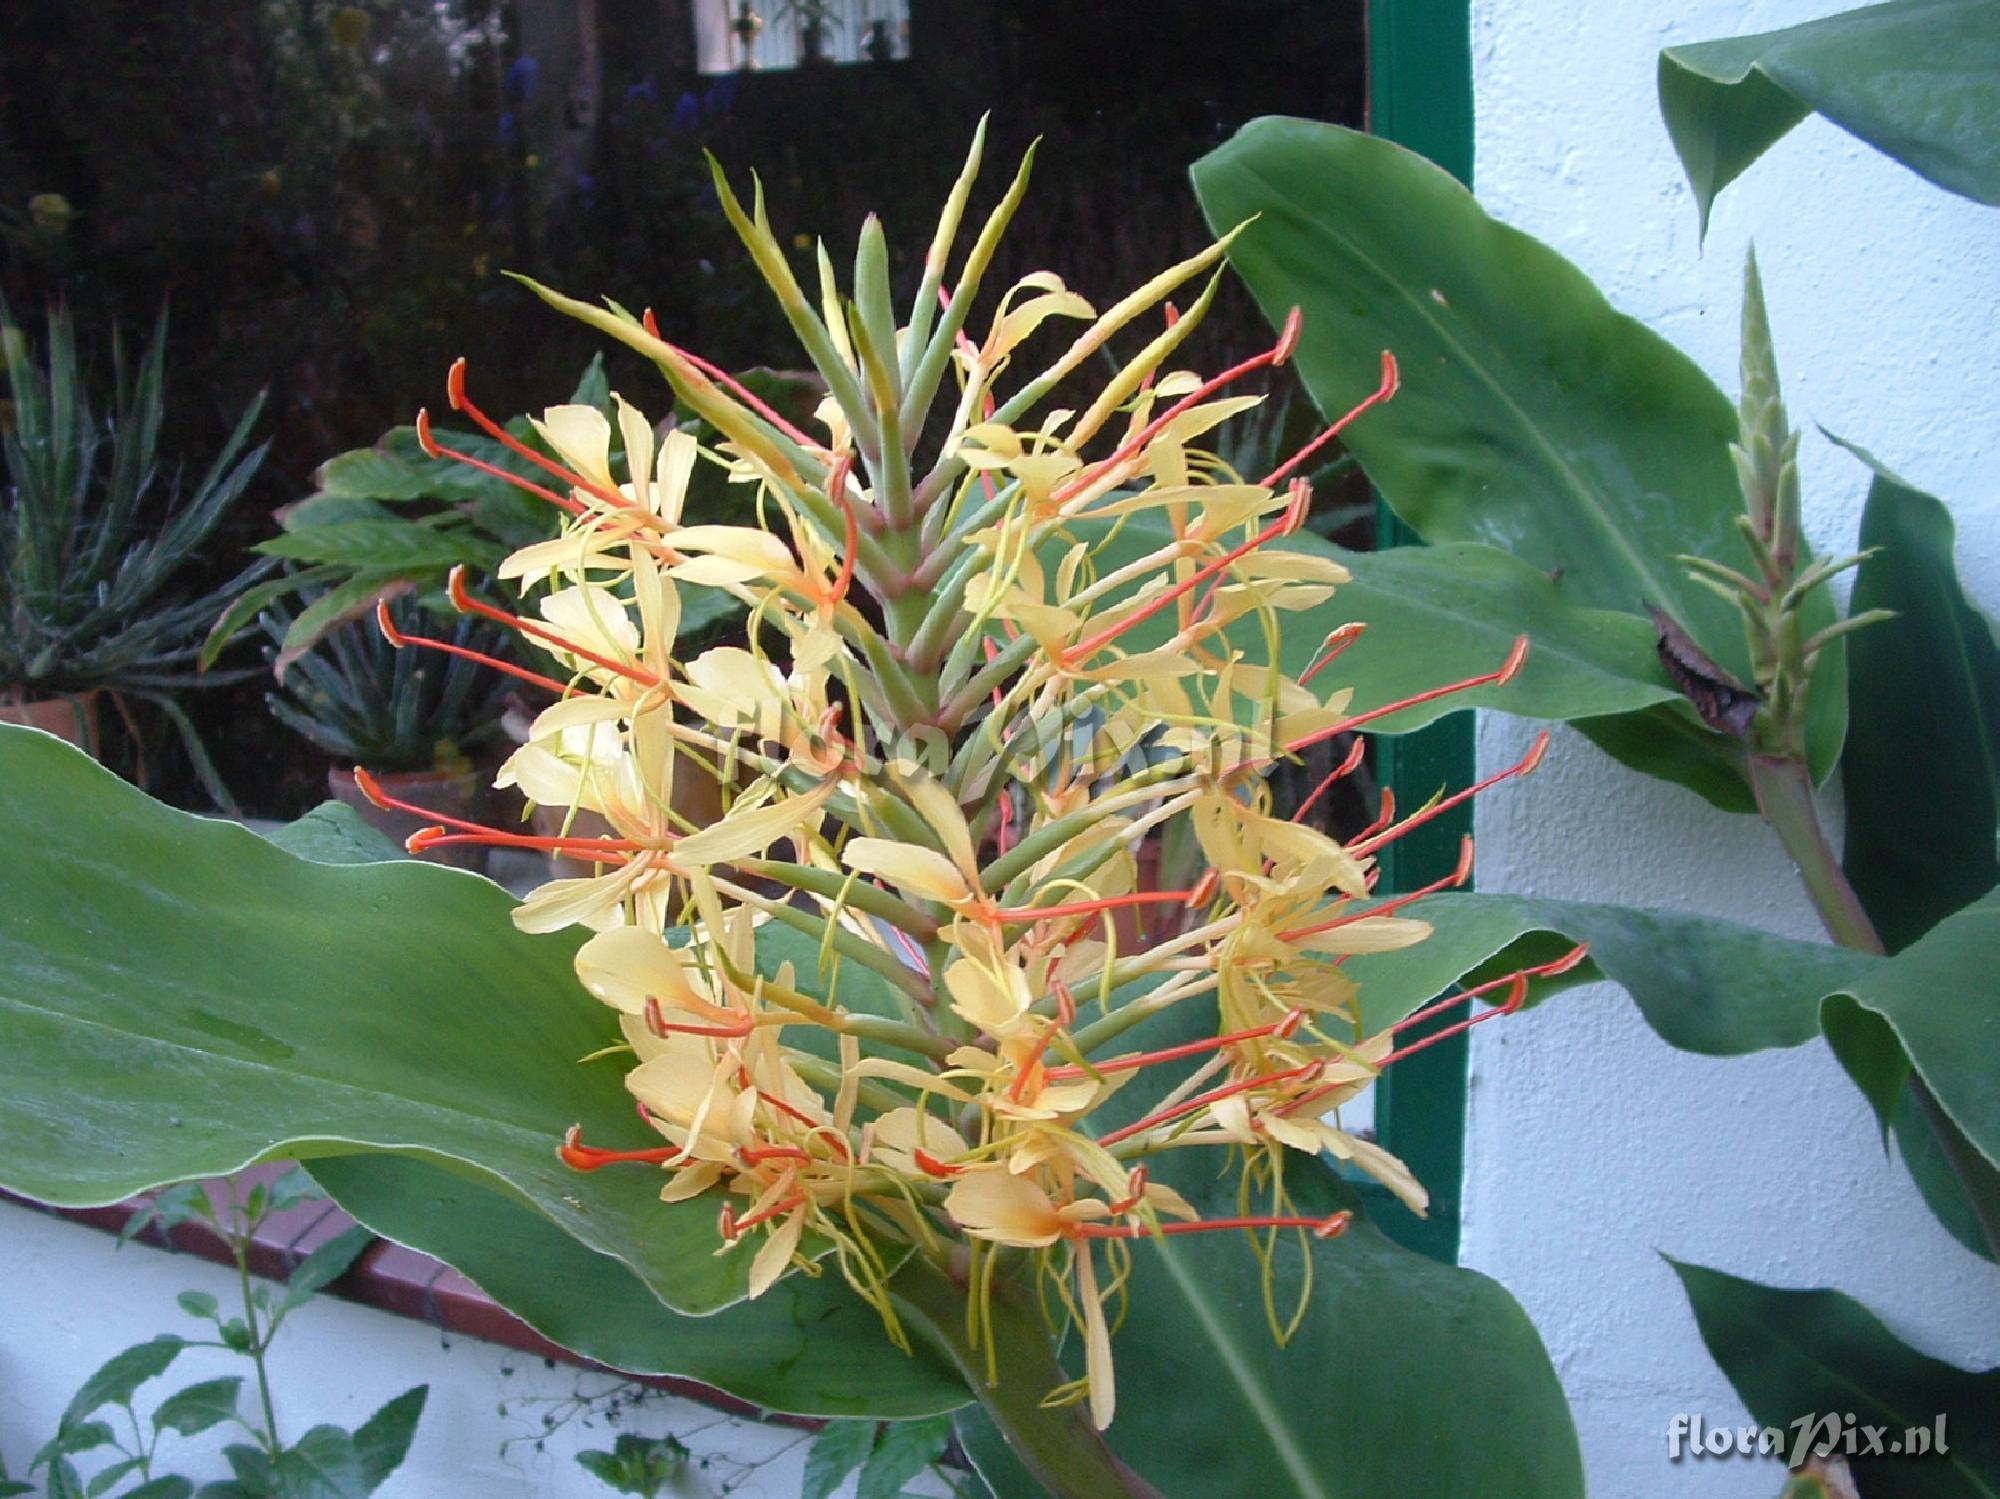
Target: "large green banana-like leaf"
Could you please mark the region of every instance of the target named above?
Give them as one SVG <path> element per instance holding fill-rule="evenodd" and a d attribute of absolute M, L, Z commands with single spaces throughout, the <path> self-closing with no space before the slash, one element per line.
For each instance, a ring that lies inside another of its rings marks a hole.
<path fill-rule="evenodd" d="M 1828 1440 L 1850 1457 L 1859 1492 L 1882 1499 L 2000 1499 L 2000 1368 L 1972 1373 L 1926 1356 L 1901 1343 L 1861 1304 L 1834 1290 L 1783 1290 L 1740 1279 L 1717 1270 L 1671 1261 L 1693 1309 L 1704 1343 L 1758 1423 L 1807 1440 Z M 1849 1420 L 1855 1425 L 1855 1447 L 1840 1445 Z M 1865 1429 L 1873 1428 L 1880 1441 L 1869 1443 Z M 1788 1462 L 1804 1456 L 1787 1450 Z M 1925 1450 L 1914 1447 L 1921 1432 Z"/>
<path fill-rule="evenodd" d="M 1627 989 L 1657 1035 L 1679 1049 L 1712 1056 L 1799 1045 L 1817 1035 L 1820 1000 L 1879 971 L 1885 960 L 1822 943 L 1784 938 L 1725 920 L 1607 904 L 1489 893 L 1442 893 L 1417 902 L 1403 913 L 1433 923 L 1433 936 L 1400 954 L 1351 957 L 1346 966 L 1358 985 L 1367 1030 L 1391 1024 L 1457 982 L 1471 983 L 1556 958 L 1580 942 L 1589 946 L 1589 961 L 1559 978 L 1537 980 L 1531 993 L 1538 1000 L 1590 979 L 1605 977 Z"/>
<path fill-rule="evenodd" d="M 1650 622 L 1567 599 L 1545 572 L 1488 546 L 1466 543 L 1376 552 L 1352 552 L 1303 530 L 1272 545 L 1336 560 L 1352 575 L 1322 605 L 1279 614 L 1278 663 L 1294 679 L 1310 671 L 1332 629 L 1354 622 L 1367 627 L 1312 684 L 1313 690 L 1352 689 L 1352 711 L 1364 712 L 1499 669 L 1521 634 L 1529 637 L 1531 651 L 1512 682 L 1436 698 L 1370 722 L 1370 732 L 1401 733 L 1417 729 L 1450 712 L 1484 706 L 1549 720 L 1594 720 L 1649 708 L 1682 711 L 1696 733 L 1706 734 L 1660 665 Z M 1071 524 L 1044 545 L 1044 564 L 1052 567 L 1070 542 L 1082 538 L 1102 547 L 1095 557 L 1100 573 L 1128 565 L 1172 540 L 1167 522 L 1155 512 L 1130 516 L 1113 532 L 1103 522 Z M 1272 653 L 1255 617 L 1231 625 L 1227 639 L 1250 663 L 1267 664 Z M 1136 652 L 1162 644 L 1175 627 L 1165 611 L 1130 631 L 1120 644 Z"/>
<path fill-rule="evenodd" d="M 511 928 L 509 895 L 478 877 L 414 862 L 337 866 L 300 860 L 235 825 L 195 818 L 158 805 L 61 742 L 28 729 L 0 728 L 0 845 L 9 849 L 7 898 L 0 902 L 0 1132 L 7 1140 L 0 1185 L 48 1203 L 99 1204 L 187 1176 L 222 1174 L 264 1157 L 391 1149 L 478 1174 L 483 1185 L 532 1205 L 584 1245 L 622 1260 L 662 1299 L 681 1311 L 709 1312 L 742 1296 L 747 1255 L 716 1257 L 713 1213 L 705 1204 L 662 1205 L 647 1173 L 578 1175 L 558 1162 L 554 1148 L 570 1123 L 608 1144 L 643 1143 L 616 1062 L 578 1063 L 616 1035 L 607 1014 L 573 979 L 574 936 L 528 937 Z"/>
<path fill-rule="evenodd" d="M 2000 887 L 1943 921 L 1905 951 L 1854 976 L 1826 1001 L 1826 1021 L 1860 1011 L 1885 1021 L 1914 1071 L 1925 1081 L 1950 1119 L 1992 1167 L 2000 1167 L 2000 1085 L 1996 1085 L 1996 1058 L 2000 1056 L 2000 1005 L 1995 1002 L 1995 974 L 2000 972 Z M 1896 1093 L 1866 1088 L 1888 1127 Z"/>
<path fill-rule="evenodd" d="M 1696 197 L 1704 232 L 1715 196 L 1810 111 L 1820 114 L 1939 186 L 1984 204 L 2000 204 L 2000 9 L 1987 0 L 1895 0 L 1767 33 L 1667 48 L 1659 57 L 1660 109 Z"/>
<path fill-rule="evenodd" d="M 1393 351 L 1403 370 L 1399 394 L 1354 422 L 1343 438 L 1389 503 L 1427 542 L 1482 542 L 1547 572 L 1560 600 L 1643 617 L 1649 604 L 1675 616 L 1708 655 L 1741 678 L 1748 670 L 1741 624 L 1730 606 L 1690 579 L 1676 555 L 1697 554 L 1746 570 L 1751 563 L 1734 523 L 1741 505 L 1727 450 L 1737 433 L 1733 407 L 1691 361 L 1638 322 L 1616 313 L 1580 271 L 1543 244 L 1488 217 L 1464 188 L 1432 164 L 1390 143 L 1314 122 L 1270 117 L 1252 123 L 1194 167 L 1195 186 L 1212 225 L 1256 219 L 1231 245 L 1231 260 L 1273 320 L 1302 309 L 1299 371 L 1324 411 L 1344 412 L 1377 384 L 1380 351 Z M 1741 810 L 1749 799 L 1716 788 L 1740 783 L 1738 747 L 1729 738 L 1690 727 L 1674 735 L 1622 731 L 1592 736 L 1623 760 Z M 1813 682 L 1809 743 L 1816 776 L 1831 770 L 1844 732 L 1843 660 L 1829 649 Z M 1808 606 L 1808 631 L 1832 622 L 1832 603 L 1821 593 Z"/>
<path fill-rule="evenodd" d="M 377 1154 L 321 1158 L 306 1167 L 340 1205 L 374 1232 L 450 1263 L 553 1342 L 624 1372 L 688 1376 L 769 1409 L 804 1415 L 904 1418 L 951 1410 L 972 1398 L 962 1382 L 923 1353 L 906 1355 L 889 1345 L 879 1317 L 835 1274 L 788 1276 L 761 1297 L 701 1318 L 677 1315 L 664 1306 L 623 1263 L 588 1249 L 537 1211 L 421 1159 Z"/>
<path fill-rule="evenodd" d="M 1879 549 L 1857 571 L 1851 608 L 1893 610 L 1897 618 L 1860 630 L 1850 642 L 1850 735 L 1841 770 L 1847 815 L 1843 870 L 1890 951 L 1899 950 L 2000 881 L 2000 654 L 1991 625 L 1968 601 L 1954 563 L 1955 527 L 1944 504 L 1904 482 L 1860 449 L 1851 449 L 1874 473 L 1860 531 L 1861 547 Z M 1921 777 L 1912 781 L 1913 756 L 1921 756 Z"/>

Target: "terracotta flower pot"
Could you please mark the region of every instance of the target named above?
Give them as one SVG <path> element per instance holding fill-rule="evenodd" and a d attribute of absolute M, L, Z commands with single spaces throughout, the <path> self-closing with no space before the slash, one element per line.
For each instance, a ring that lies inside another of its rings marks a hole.
<path fill-rule="evenodd" d="M 93 690 L 76 697 L 39 698 L 18 703 L 0 701 L 0 722 L 40 729 L 66 741 L 95 756 L 100 742 L 99 734 L 97 692 Z"/>
<path fill-rule="evenodd" d="M 374 776 L 387 794 L 452 818 L 480 821 L 487 790 L 479 773 L 470 771 L 456 773 L 421 771 L 384 773 Z M 413 833 L 438 821 L 375 806 L 362 794 L 350 770 L 334 766 L 327 771 L 330 795 L 355 810 L 366 822 L 400 845 Z M 484 846 L 467 844 L 434 848 L 418 856 L 431 861 L 484 874 L 489 851 Z"/>

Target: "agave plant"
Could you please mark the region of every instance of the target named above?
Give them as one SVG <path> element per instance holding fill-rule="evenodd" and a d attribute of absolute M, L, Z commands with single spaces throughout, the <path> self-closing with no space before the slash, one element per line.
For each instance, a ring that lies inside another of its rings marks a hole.
<path fill-rule="evenodd" d="M 199 551 L 259 469 L 267 446 L 247 447 L 264 398 L 254 399 L 199 482 L 187 489 L 159 456 L 167 324 L 163 310 L 150 342 L 133 365 L 116 333 L 112 341 L 112 389 L 108 412 L 95 410 L 79 363 L 72 320 L 60 309 L 49 317 L 45 358 L 37 363 L 21 330 L 0 307 L 0 341 L 13 401 L 0 450 L 5 472 L 0 488 L 0 701 L 11 703 L 100 692 L 152 702 L 174 723 L 210 793 L 228 801 L 175 692 L 239 678 L 249 670 L 201 673 L 196 662 L 207 627 L 226 603 L 275 564 L 258 561 L 218 587 L 202 590 L 190 584 Z"/>
<path fill-rule="evenodd" d="M 399 651 L 372 621 L 336 628 L 290 664 L 279 689 L 265 697 L 272 714 L 343 765 L 365 764 L 389 771 L 470 771 L 472 754 L 501 739 L 510 683 L 484 665 L 455 655 L 427 658 Z M 477 620 L 463 619 L 444 635 L 442 643 L 487 655 L 507 650 L 506 634 Z M 419 631 L 422 612 L 412 601 L 400 600 L 389 607 L 393 627 Z M 263 625 L 274 646 L 281 645 L 294 622 L 285 611 L 268 611 Z"/>

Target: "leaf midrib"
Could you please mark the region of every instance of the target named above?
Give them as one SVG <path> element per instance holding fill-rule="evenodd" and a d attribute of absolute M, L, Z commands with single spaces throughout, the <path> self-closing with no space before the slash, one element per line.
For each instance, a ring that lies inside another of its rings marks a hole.
<path fill-rule="evenodd" d="M 1234 1336 L 1216 1317 L 1183 1268 L 1180 1254 L 1164 1243 L 1154 1248 L 1211 1344 L 1215 1347 L 1223 1370 L 1240 1393 L 1244 1403 L 1270 1439 L 1273 1452 L 1293 1482 L 1300 1499 L 1333 1499 L 1321 1483 L 1315 1465 L 1308 1459 L 1262 1383 L 1254 1376 Z"/>
<path fill-rule="evenodd" d="M 1593 492 L 1578 473 L 1550 444 L 1526 411 L 1466 348 L 1375 259 L 1358 249 L 1356 242 L 1331 227 L 1316 214 L 1299 211 L 1300 218 L 1346 248 L 1356 261 L 1366 266 L 1451 351 L 1529 435 L 1533 446 L 1544 454 L 1549 465 L 1583 503 L 1583 509 L 1605 527 L 1614 548 L 1626 555 L 1636 573 L 1665 599 L 1679 599 L 1680 589 L 1645 559 L 1593 501 Z M 1277 196 L 1280 186 L 1253 162 L 1245 170 Z M 1496 220 L 1490 220 L 1497 228 L 1506 228 Z M 1287 201 L 1281 194 L 1276 201 Z"/>

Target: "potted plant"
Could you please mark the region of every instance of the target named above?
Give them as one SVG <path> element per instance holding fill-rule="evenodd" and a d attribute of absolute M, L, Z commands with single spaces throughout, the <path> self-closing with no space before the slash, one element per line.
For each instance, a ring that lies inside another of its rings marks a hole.
<path fill-rule="evenodd" d="M 473 818 L 485 807 L 483 778 L 477 767 L 478 754 L 500 741 L 509 691 L 508 679 L 475 661 L 447 654 L 399 650 L 373 620 L 351 622 L 324 635 L 312 649 L 290 662 L 266 700 L 273 715 L 334 758 L 328 772 L 329 792 L 400 843 L 429 823 L 373 805 L 356 786 L 355 767 L 364 765 L 400 797 L 414 798 L 450 817 Z M 500 631 L 465 618 L 441 638 L 457 648 L 491 655 L 505 652 L 508 643 Z M 448 844 L 427 855 L 460 868 L 484 869 L 483 849 Z M 396 628 L 423 629 L 424 611 L 412 602 L 383 604 Z M 274 609 L 264 619 L 274 649 L 293 622 L 285 612 Z"/>
<path fill-rule="evenodd" d="M 97 753 L 101 703 L 108 702 L 130 726 L 132 699 L 151 703 L 173 723 L 207 790 L 222 804 L 230 802 L 176 693 L 238 679 L 249 671 L 203 671 L 197 657 L 209 623 L 224 605 L 275 565 L 261 560 L 218 587 L 203 589 L 194 581 L 199 551 L 259 469 L 266 446 L 246 447 L 263 402 L 261 395 L 245 410 L 223 448 L 196 484 L 187 488 L 157 450 L 164 405 L 165 312 L 135 364 L 113 334 L 110 407 L 95 407 L 79 361 L 73 324 L 61 309 L 51 313 L 41 359 L 6 309 L 0 306 L 0 354 L 11 394 L 0 437 L 0 718 L 45 729 Z"/>

